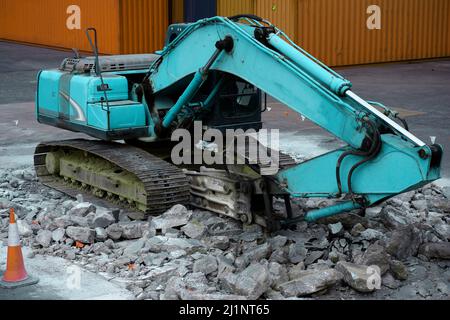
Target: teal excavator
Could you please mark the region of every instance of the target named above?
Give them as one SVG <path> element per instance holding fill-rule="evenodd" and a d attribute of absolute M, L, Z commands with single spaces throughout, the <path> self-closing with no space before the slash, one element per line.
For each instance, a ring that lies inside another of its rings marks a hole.
<path fill-rule="evenodd" d="M 270 22 L 253 15 L 240 15 L 232 17 L 213 17 L 189 24 L 170 25 L 164 49 L 153 54 L 99 56 L 96 30 L 91 28 L 86 31 L 94 56 L 66 58 L 57 69 L 43 70 L 39 73 L 36 100 L 36 116 L 40 123 L 86 134 L 93 138 L 44 142 L 38 145 L 35 152 L 35 168 L 41 182 L 70 195 L 82 193 L 150 215 L 160 214 L 176 204 L 187 204 L 213 211 L 250 223 L 256 222 L 272 229 L 304 219 L 312 221 L 344 212 L 370 207 L 401 193 L 421 187 L 439 178 L 443 150 L 439 144 L 428 145 L 412 134 L 397 113 L 380 103 L 366 101 L 353 92 L 351 83 L 310 55 Z M 192 131 L 195 123 L 201 121 L 202 130 L 258 130 L 262 128 L 261 113 L 265 111 L 265 94 L 270 95 L 300 115 L 310 120 L 342 141 L 346 146 L 300 163 L 281 153 L 277 158 L 277 171 L 269 175 L 262 174 L 266 161 L 249 161 L 247 154 L 234 151 L 234 156 L 245 160 L 240 164 L 216 168 L 178 166 L 171 162 L 172 134 L 178 129 Z M 324 198 L 337 200 L 334 205 L 309 212 L 300 217 L 293 217 L 290 202 L 291 198 Z M 273 197 L 285 199 L 286 209 L 285 215 L 274 214 Z"/>

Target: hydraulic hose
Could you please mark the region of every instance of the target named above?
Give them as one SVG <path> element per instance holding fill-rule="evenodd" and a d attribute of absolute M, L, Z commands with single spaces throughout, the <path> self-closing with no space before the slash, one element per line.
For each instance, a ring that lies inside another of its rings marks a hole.
<path fill-rule="evenodd" d="M 264 21 L 261 17 L 251 14 L 238 14 L 240 15 L 231 16 L 227 18 L 233 21 L 238 21 L 240 19 L 246 18 L 254 20 L 259 22 L 263 22 Z"/>
<path fill-rule="evenodd" d="M 361 151 L 351 150 L 343 153 L 339 158 L 337 162 L 336 169 L 336 177 L 338 189 L 338 192 L 337 197 L 340 197 L 342 194 L 342 186 L 340 174 L 340 170 L 342 162 L 347 156 L 352 155 L 362 156 L 365 155 L 365 152 Z"/>
<path fill-rule="evenodd" d="M 351 196 L 353 199 L 352 178 L 353 174 L 357 168 L 371 160 L 377 156 L 381 149 L 382 144 L 381 137 L 381 136 L 378 130 L 374 124 L 370 121 L 368 121 L 369 125 L 371 126 L 374 131 L 374 135 L 371 147 L 367 154 L 367 157 L 363 159 L 354 165 L 350 170 L 347 179 L 348 188 L 348 192 Z"/>
<path fill-rule="evenodd" d="M 405 128 L 405 130 L 409 131 L 409 127 L 407 122 L 406 119 L 402 118 L 397 115 L 396 118 L 402 123 L 404 128 Z"/>
<path fill-rule="evenodd" d="M 372 130 L 372 142 L 370 147 L 368 151 L 349 150 L 343 153 L 339 158 L 337 162 L 336 169 L 336 177 L 338 188 L 338 192 L 337 196 L 340 197 L 342 193 L 342 186 L 340 174 L 340 170 L 342 162 L 347 156 L 351 155 L 360 156 L 366 157 L 352 167 L 349 173 L 348 180 L 349 193 L 352 193 L 351 182 L 351 177 L 354 171 L 358 167 L 364 163 L 370 160 L 377 155 L 380 150 L 381 146 L 381 139 L 380 134 L 378 130 L 373 122 L 369 120 L 363 120 Z"/>

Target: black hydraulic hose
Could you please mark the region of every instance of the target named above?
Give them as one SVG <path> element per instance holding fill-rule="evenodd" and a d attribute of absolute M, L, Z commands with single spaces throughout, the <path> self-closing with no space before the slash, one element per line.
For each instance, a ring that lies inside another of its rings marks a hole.
<path fill-rule="evenodd" d="M 362 156 L 365 155 L 365 152 L 359 151 L 351 150 L 343 153 L 339 158 L 336 165 L 336 177 L 338 188 L 338 192 L 337 197 L 340 197 L 342 193 L 342 186 L 340 174 L 340 170 L 343 159 L 350 155 L 358 155 Z"/>
<path fill-rule="evenodd" d="M 371 147 L 366 158 L 363 159 L 354 165 L 350 170 L 347 179 L 348 188 L 348 192 L 352 197 L 353 199 L 352 178 L 353 174 L 357 168 L 371 160 L 377 156 L 381 149 L 382 144 L 381 137 L 381 136 L 378 130 L 372 122 L 368 122 L 374 131 L 374 139 L 372 143 Z"/>
<path fill-rule="evenodd" d="M 338 192 L 337 197 L 340 197 L 342 193 L 342 186 L 340 174 L 340 170 L 342 162 L 347 156 L 351 155 L 368 157 L 369 156 L 373 153 L 377 143 L 379 142 L 374 141 L 379 137 L 379 133 L 375 126 L 372 122 L 368 120 L 364 120 L 364 122 L 368 124 L 371 128 L 373 133 L 371 147 L 368 152 L 366 151 L 350 150 L 343 153 L 339 158 L 336 165 L 336 177 L 338 188 Z"/>
<path fill-rule="evenodd" d="M 398 116 L 396 116 L 397 119 L 402 122 L 404 128 L 408 131 L 409 131 L 409 127 L 407 121 L 405 119 Z"/>
<path fill-rule="evenodd" d="M 239 19 L 246 18 L 254 20 L 259 22 L 263 22 L 263 19 L 261 17 L 251 14 L 238 14 L 240 15 L 231 16 L 227 18 L 233 21 L 238 21 Z"/>

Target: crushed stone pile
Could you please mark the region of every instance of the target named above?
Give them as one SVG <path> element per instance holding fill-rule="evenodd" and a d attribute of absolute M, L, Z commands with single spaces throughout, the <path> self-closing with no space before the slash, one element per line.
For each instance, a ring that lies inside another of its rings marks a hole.
<path fill-rule="evenodd" d="M 376 207 L 324 219 L 314 223 L 301 222 L 289 229 L 269 234 L 258 225 L 245 226 L 238 222 L 209 212 L 189 209 L 181 205 L 176 205 L 159 217 L 150 217 L 144 220 L 132 220 L 135 216 L 123 210 L 101 207 L 85 201 L 79 195 L 76 200 L 39 184 L 32 168 L 0 171 L 0 243 L 3 251 L 7 245 L 8 215 L 10 206 L 14 208 L 18 218 L 18 225 L 23 245 L 31 247 L 34 251 L 27 258 L 32 259 L 34 255 L 50 255 L 65 258 L 130 290 L 137 299 L 310 299 L 448 299 L 450 290 L 450 202 L 444 190 L 434 185 L 402 194 Z M 308 211 L 330 205 L 330 200 L 294 199 L 295 214 L 301 215 Z M 0 269 L 4 269 L 5 262 L 1 261 Z"/>

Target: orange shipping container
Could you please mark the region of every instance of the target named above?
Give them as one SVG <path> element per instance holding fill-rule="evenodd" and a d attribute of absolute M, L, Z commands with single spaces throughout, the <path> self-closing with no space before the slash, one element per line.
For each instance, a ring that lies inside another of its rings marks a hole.
<path fill-rule="evenodd" d="M 286 32 L 292 39 L 306 50 L 327 64 L 333 66 L 370 63 L 441 57 L 450 56 L 450 1 L 445 0 L 294 0 L 255 0 L 255 9 L 254 13 L 270 21 Z M 367 10 L 372 4 L 380 7 L 381 29 L 368 29 L 367 22 L 372 13 Z"/>
<path fill-rule="evenodd" d="M 184 0 L 171 0 L 171 23 L 180 23 L 184 22 Z"/>
<path fill-rule="evenodd" d="M 167 0 L 119 0 L 120 26 L 120 32 L 121 36 L 120 41 L 120 53 L 149 53 L 163 48 L 165 38 L 169 23 L 169 9 Z"/>
<path fill-rule="evenodd" d="M 447 31 L 447 55 L 449 55 L 450 57 L 450 5 L 447 5 L 448 8 L 447 13 L 447 24 L 448 22 Z"/>
<path fill-rule="evenodd" d="M 122 53 L 151 52 L 162 48 L 168 24 L 168 5 L 166 0 L 98 0 L 94 1 L 86 0 L 0 0 L 0 39 L 10 40 L 62 48 L 77 48 L 83 51 L 90 51 L 90 47 L 85 35 L 84 30 L 89 27 L 95 27 L 98 32 L 100 53 L 117 54 Z M 69 29 L 67 25 L 68 19 L 70 24 L 75 21 L 71 17 L 75 18 L 79 7 L 80 29 Z"/>
<path fill-rule="evenodd" d="M 338 1 L 322 0 L 298 0 L 297 42 L 309 52 L 326 63 L 332 66 L 383 62 L 450 56 L 449 32 L 450 0 L 342 0 Z M 366 13 L 370 5 L 376 5 L 381 9 L 380 29 L 369 29 L 366 22 L 373 13 Z"/>
<path fill-rule="evenodd" d="M 255 12 L 256 0 L 242 0 L 238 1 L 234 0 L 217 0 L 217 14 L 221 16 L 225 16 L 227 17 L 239 14 L 244 14 L 249 13 L 251 14 Z"/>
<path fill-rule="evenodd" d="M 286 33 L 290 37 L 295 41 L 297 30 L 297 22 L 298 18 L 297 13 L 298 0 L 256 0 L 255 14 L 263 18 L 268 20 Z"/>

